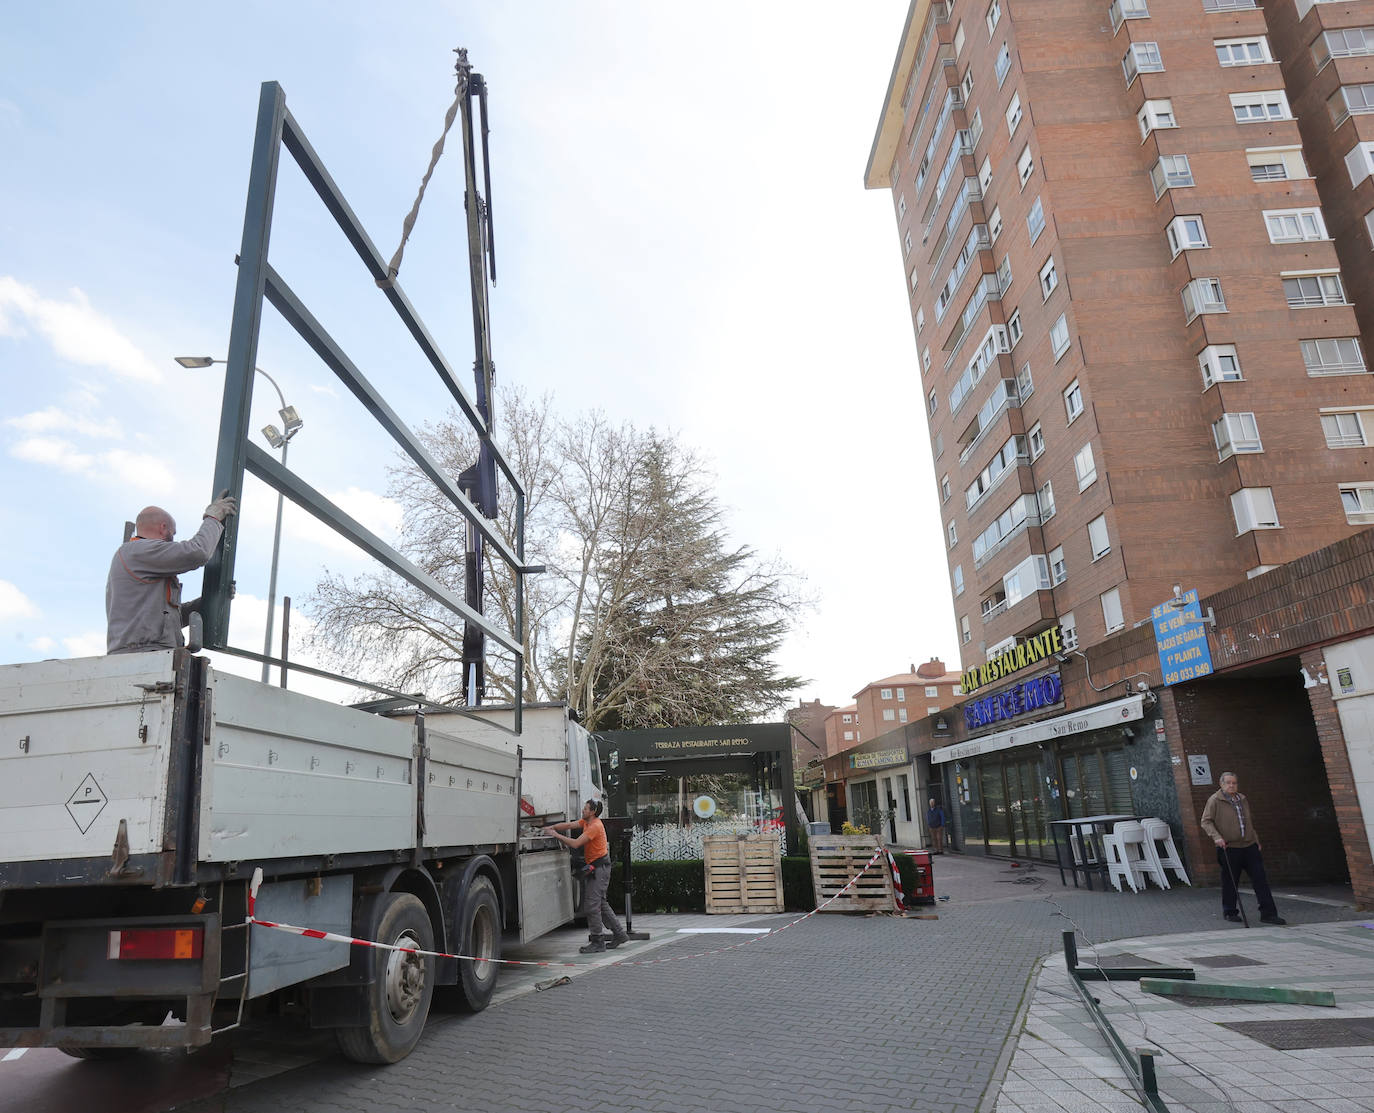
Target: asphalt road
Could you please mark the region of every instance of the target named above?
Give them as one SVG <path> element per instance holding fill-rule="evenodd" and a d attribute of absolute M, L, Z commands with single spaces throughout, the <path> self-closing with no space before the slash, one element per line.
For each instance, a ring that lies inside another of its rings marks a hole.
<path fill-rule="evenodd" d="M 938 921 L 824 914 L 750 945 L 710 956 L 650 965 L 601 965 L 546 993 L 521 992 L 474 1016 L 436 1016 L 412 1056 L 391 1068 L 363 1067 L 338 1058 L 327 1042 L 272 1031 L 189 1056 L 149 1056 L 118 1064 L 78 1062 L 48 1050 L 0 1062 L 0 1110 L 42 1113 L 97 1107 L 106 1113 L 156 1113 L 188 1107 L 198 1113 L 370 1113 L 387 1110 L 558 1113 L 610 1109 L 671 1113 L 702 1111 L 976 1111 L 1006 1066 L 1004 1053 L 1037 958 L 1060 948 L 1060 932 L 1074 925 L 1086 941 L 1224 928 L 1216 889 L 1116 894 L 1063 888 L 1056 871 L 1012 869 L 1005 863 L 947 855 L 935 859 Z M 655 943 L 626 949 L 625 960 L 689 955 L 741 937 L 671 936 L 668 923 L 642 916 L 636 926 L 655 932 Z M 1295 923 L 1357 917 L 1339 905 L 1281 898 L 1281 912 Z M 557 944 L 573 951 L 579 938 L 569 932 Z M 789 918 L 769 916 L 748 922 L 772 926 Z"/>

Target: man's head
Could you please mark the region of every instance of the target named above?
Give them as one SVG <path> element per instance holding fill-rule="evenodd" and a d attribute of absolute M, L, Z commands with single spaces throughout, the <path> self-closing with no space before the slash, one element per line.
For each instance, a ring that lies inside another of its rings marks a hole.
<path fill-rule="evenodd" d="M 928 803 L 928 807 L 933 808 L 936 806 L 936 801 L 934 798 L 930 798 Z"/>
<path fill-rule="evenodd" d="M 1219 786 L 1223 792 L 1229 795 L 1234 795 L 1238 790 L 1238 778 L 1236 774 L 1228 771 L 1221 774 L 1219 780 Z"/>
<path fill-rule="evenodd" d="M 592 819 L 601 815 L 603 808 L 602 801 L 593 799 L 585 802 L 583 808 L 582 815 L 584 819 Z"/>
<path fill-rule="evenodd" d="M 135 523 L 135 531 L 139 537 L 157 540 L 172 541 L 176 531 L 175 521 L 167 511 L 155 506 L 148 506 L 138 513 Z"/>

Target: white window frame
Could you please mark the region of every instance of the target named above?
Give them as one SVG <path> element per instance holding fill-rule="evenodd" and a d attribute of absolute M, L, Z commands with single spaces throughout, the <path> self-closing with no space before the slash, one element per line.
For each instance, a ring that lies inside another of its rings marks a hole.
<path fill-rule="evenodd" d="M 971 640 L 971 629 L 968 615 L 962 615 L 959 620 L 961 639 L 961 644 L 968 644 Z"/>
<path fill-rule="evenodd" d="M 1351 85 L 1342 85 L 1327 101 L 1328 110 L 1334 126 L 1338 127 L 1352 116 L 1374 113 L 1374 83 L 1365 82 Z"/>
<path fill-rule="evenodd" d="M 966 33 L 964 25 L 961 20 L 957 25 L 953 37 L 953 45 L 956 58 L 961 53 L 966 40 Z"/>
<path fill-rule="evenodd" d="M 1004 224 L 1000 212 L 1000 206 L 994 206 L 988 220 L 989 240 L 990 244 L 995 244 L 1003 230 Z"/>
<path fill-rule="evenodd" d="M 896 708 L 884 708 L 882 711 L 882 721 L 889 722 L 896 722 Z"/>
<path fill-rule="evenodd" d="M 1023 116 L 1019 93 L 1014 93 L 1004 115 L 1010 136 L 1014 134 Z"/>
<path fill-rule="evenodd" d="M 917 309 L 915 321 L 918 335 L 922 332 L 925 326 L 924 307 L 918 307 Z"/>
<path fill-rule="evenodd" d="M 1011 67 L 1011 59 L 1009 43 L 1004 41 L 995 60 L 995 70 L 998 88 L 1001 88 Z"/>
<path fill-rule="evenodd" d="M 1240 488 L 1230 496 L 1233 515 L 1237 529 L 1237 537 L 1252 531 L 1282 528 L 1273 499 L 1272 488 L 1268 487 Z"/>
<path fill-rule="evenodd" d="M 1054 495 L 1051 481 L 1047 480 L 1036 492 L 1036 497 L 1041 523 L 1047 521 L 1054 516 L 1056 511 Z"/>
<path fill-rule="evenodd" d="M 1061 314 L 1052 325 L 1049 333 L 1054 359 L 1056 364 L 1069 349 L 1071 345 L 1071 337 L 1065 314 Z"/>
<path fill-rule="evenodd" d="M 1131 43 L 1122 59 L 1121 64 L 1128 89 L 1140 73 L 1163 72 L 1165 68 L 1158 42 L 1142 41 Z"/>
<path fill-rule="evenodd" d="M 1334 58 L 1365 56 L 1374 54 L 1374 26 L 1329 29 L 1318 35 L 1311 45 L 1310 51 L 1318 73 Z M 1332 36 L 1339 36 L 1341 46 L 1332 50 L 1331 42 Z"/>
<path fill-rule="evenodd" d="M 952 495 L 952 486 L 950 476 L 947 474 L 941 477 L 940 486 L 941 499 L 942 503 L 948 502 Z"/>
<path fill-rule="evenodd" d="M 1309 378 L 1330 375 L 1363 374 L 1368 372 L 1360 338 L 1356 337 L 1307 338 L 1300 341 L 1300 348 Z"/>
<path fill-rule="evenodd" d="M 1085 405 L 1079 380 L 1075 378 L 1063 391 L 1063 397 L 1068 424 L 1072 424 L 1084 411 Z"/>
<path fill-rule="evenodd" d="M 1340 485 L 1338 489 L 1341 502 L 1348 523 L 1354 525 L 1365 525 L 1374 523 L 1374 484 L 1366 483 L 1349 483 Z"/>
<path fill-rule="evenodd" d="M 961 564 L 955 566 L 952 575 L 953 592 L 955 599 L 964 593 L 965 587 L 964 576 Z"/>
<path fill-rule="evenodd" d="M 1369 446 L 1369 437 L 1365 427 L 1363 412 L 1359 410 L 1325 410 L 1319 416 L 1327 449 L 1365 448 Z"/>
<path fill-rule="evenodd" d="M 905 217 L 907 207 L 906 199 L 903 192 L 898 198 L 897 211 L 899 220 Z"/>
<path fill-rule="evenodd" d="M 1166 226 L 1166 238 L 1170 248 L 1172 258 L 1177 258 L 1182 251 L 1205 249 L 1210 247 L 1202 216 L 1197 214 L 1187 214 L 1174 217 Z"/>
<path fill-rule="evenodd" d="M 955 521 L 951 520 L 946 525 L 947 532 L 948 548 L 952 549 L 958 543 L 957 524 Z"/>
<path fill-rule="evenodd" d="M 1236 346 L 1231 344 L 1215 344 L 1206 346 L 1197 356 L 1205 391 L 1219 382 L 1234 381 L 1244 381 Z"/>
<path fill-rule="evenodd" d="M 1054 258 L 1051 254 L 1039 271 L 1040 288 L 1043 300 L 1047 301 L 1059 284 Z"/>
<path fill-rule="evenodd" d="M 1125 624 L 1120 597 L 1119 587 L 1113 587 L 1099 596 L 1106 634 L 1110 635 L 1124 628 Z"/>
<path fill-rule="evenodd" d="M 1308 207 L 1291 209 L 1263 210 L 1262 214 L 1270 242 L 1274 244 L 1321 241 L 1330 239 L 1320 207 Z"/>
<path fill-rule="evenodd" d="M 1313 272 L 1285 272 L 1280 274 L 1289 309 L 1325 308 L 1349 304 L 1339 270 L 1328 270 Z"/>
<path fill-rule="evenodd" d="M 1111 550 L 1110 536 L 1104 515 L 1099 515 L 1088 523 L 1087 527 L 1090 551 L 1094 562 L 1109 554 Z"/>
<path fill-rule="evenodd" d="M 1365 179 L 1374 173 L 1374 142 L 1368 141 L 1362 141 L 1356 143 L 1344 156 L 1345 164 L 1351 180 L 1352 188 L 1358 187 Z"/>
<path fill-rule="evenodd" d="M 1222 68 L 1231 68 L 1255 65 L 1273 64 L 1274 60 L 1266 35 L 1213 40 L 1213 45 L 1217 55 L 1218 63 Z"/>
<path fill-rule="evenodd" d="M 1150 169 L 1149 174 L 1157 201 L 1167 190 L 1190 187 L 1195 185 L 1188 156 L 1181 155 L 1161 155 Z M 1180 161 L 1182 165 L 1181 172 L 1176 166 Z M 1175 168 L 1170 169 L 1171 163 Z"/>
<path fill-rule="evenodd" d="M 1034 157 L 1028 142 L 1022 150 L 1017 160 L 1017 171 L 1021 189 L 1023 190 L 1034 172 Z"/>
<path fill-rule="evenodd" d="M 1109 15 L 1112 23 L 1114 34 L 1118 32 L 1125 21 L 1131 19 L 1141 19 L 1150 17 L 1146 0 L 1112 0 L 1109 9 Z"/>
<path fill-rule="evenodd" d="M 928 414 L 932 416 L 938 411 L 938 398 L 936 390 L 932 389 L 929 393 L 928 398 Z"/>
<path fill-rule="evenodd" d="M 1185 310 L 1186 322 L 1191 322 L 1200 315 L 1224 313 L 1228 312 L 1219 278 L 1196 278 L 1185 285 L 1180 293 Z"/>
<path fill-rule="evenodd" d="M 1145 100 L 1136 117 L 1141 136 L 1142 145 L 1153 131 L 1179 128 L 1177 118 L 1174 113 L 1171 98 Z"/>
<path fill-rule="evenodd" d="M 990 156 L 985 156 L 979 168 L 979 178 L 980 188 L 983 196 L 986 197 L 991 189 L 992 179 L 992 168 Z"/>
<path fill-rule="evenodd" d="M 1260 90 L 1249 92 L 1228 94 L 1236 124 L 1266 123 L 1281 120 L 1292 120 L 1292 115 L 1285 90 Z"/>
<path fill-rule="evenodd" d="M 1219 462 L 1238 454 L 1249 454 L 1262 452 L 1263 448 L 1256 417 L 1253 412 L 1224 412 L 1211 426 L 1218 455 Z"/>
<path fill-rule="evenodd" d="M 997 268 L 996 273 L 1001 294 L 1005 295 L 1012 285 L 1014 278 L 1011 265 L 1010 253 L 1003 257 Z"/>
<path fill-rule="evenodd" d="M 1001 0 L 991 0 L 985 14 L 985 21 L 990 39 L 991 38 L 1000 19 L 1001 15 Z"/>
<path fill-rule="evenodd" d="M 1073 463 L 1079 491 L 1083 491 L 1097 480 L 1097 471 L 1092 449 L 1091 442 L 1085 444 L 1074 456 Z"/>
<path fill-rule="evenodd" d="M 1064 552 L 1064 547 L 1060 545 L 1051 550 L 1047 557 L 1050 570 L 1052 586 L 1057 586 L 1065 582 L 1067 578 L 1067 569 Z"/>
<path fill-rule="evenodd" d="M 1018 307 L 1010 316 L 1007 323 L 1007 333 L 1010 346 L 1013 349 L 1022 337 L 1023 333 L 1020 316 Z"/>
<path fill-rule="evenodd" d="M 1034 393 L 1034 383 L 1029 362 L 1026 362 L 1016 374 L 1016 386 L 1018 398 L 1023 405 Z"/>
<path fill-rule="evenodd" d="M 1043 430 L 1040 422 L 1036 422 L 1027 433 L 1027 441 L 1030 452 L 1030 459 L 1034 462 L 1045 450 Z"/>
<path fill-rule="evenodd" d="M 1038 195 L 1027 214 L 1026 221 L 1031 244 L 1033 245 L 1044 230 L 1046 226 L 1043 210 L 1042 198 Z"/>
<path fill-rule="evenodd" d="M 880 699 L 885 700 L 892 700 L 892 690 L 889 688 L 880 688 Z"/>
<path fill-rule="evenodd" d="M 1076 624 L 1076 618 L 1074 612 L 1069 612 L 1060 616 L 1059 622 L 1061 630 L 1061 636 L 1063 645 L 1066 650 L 1071 650 L 1077 648 L 1079 644 L 1079 639 Z"/>
<path fill-rule="evenodd" d="M 904 256 L 908 258 L 913 248 L 912 232 L 908 229 L 904 234 L 903 238 Z"/>

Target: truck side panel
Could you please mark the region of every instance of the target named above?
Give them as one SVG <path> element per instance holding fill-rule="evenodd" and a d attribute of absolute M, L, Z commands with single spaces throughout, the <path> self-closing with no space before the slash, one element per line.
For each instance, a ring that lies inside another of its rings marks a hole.
<path fill-rule="evenodd" d="M 214 673 L 210 686 L 210 728 L 203 765 L 200 822 L 200 859 L 211 863 L 413 848 L 416 835 L 415 768 L 415 727 L 224 673 Z"/>
<path fill-rule="evenodd" d="M 518 857 L 517 866 L 521 916 L 520 941 L 527 943 L 570 921 L 574 915 L 574 885 L 568 851 L 560 849 L 522 853 Z"/>
<path fill-rule="evenodd" d="M 0 750 L 0 851 L 7 862 L 109 858 L 124 820 L 131 857 L 163 851 L 173 716 L 173 651 L 154 652 L 0 666 L 0 719 L 6 743 Z"/>
<path fill-rule="evenodd" d="M 424 802 L 424 844 L 431 847 L 515 843 L 518 803 L 516 793 L 519 764 L 516 754 L 467 741 L 434 729 L 427 724 L 425 736 L 427 751 Z"/>
<path fill-rule="evenodd" d="M 254 998 L 348 965 L 351 957 L 349 944 L 307 938 L 253 925 L 248 996 Z M 298 879 L 262 884 L 257 897 L 256 914 L 261 919 L 347 935 L 351 935 L 353 879 L 350 875 L 330 875 L 320 878 Z"/>

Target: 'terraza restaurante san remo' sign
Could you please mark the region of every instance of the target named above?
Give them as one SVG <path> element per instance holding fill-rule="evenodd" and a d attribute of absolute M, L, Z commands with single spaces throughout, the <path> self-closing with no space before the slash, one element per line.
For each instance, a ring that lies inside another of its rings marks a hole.
<path fill-rule="evenodd" d="M 1064 652 L 1062 629 L 1057 624 L 1032 637 L 1019 640 L 1001 654 L 965 672 L 961 679 L 962 692 L 967 695 L 981 687 L 1055 654 Z"/>

